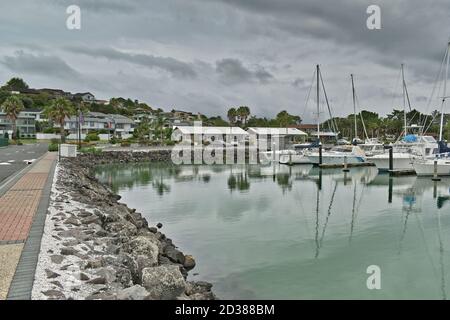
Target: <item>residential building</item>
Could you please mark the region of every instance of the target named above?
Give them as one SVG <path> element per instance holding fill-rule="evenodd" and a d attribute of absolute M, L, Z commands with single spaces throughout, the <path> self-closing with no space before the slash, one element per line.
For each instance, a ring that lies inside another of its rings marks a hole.
<path fill-rule="evenodd" d="M 35 138 L 36 134 L 35 124 L 36 122 L 35 115 L 35 111 L 31 110 L 25 110 L 20 112 L 16 121 L 16 127 L 19 132 L 20 138 Z M 12 132 L 12 122 L 6 115 L 6 114 L 0 111 L 0 135 L 7 133 L 11 138 Z"/>
<path fill-rule="evenodd" d="M 105 105 L 109 105 L 109 100 L 94 100 L 94 101 L 96 104 Z"/>
<path fill-rule="evenodd" d="M 265 127 L 251 127 L 246 130 L 251 135 L 255 135 L 258 146 L 264 149 L 271 149 L 274 143 L 277 147 L 280 150 L 288 148 L 293 144 L 296 143 L 304 142 L 308 134 L 296 128 L 287 128 Z"/>
<path fill-rule="evenodd" d="M 123 138 L 128 138 L 134 131 L 135 126 L 134 125 L 134 121 L 131 119 L 125 116 L 117 114 L 108 114 L 106 118 L 107 118 L 116 135 Z"/>
<path fill-rule="evenodd" d="M 78 93 L 74 94 L 74 98 L 77 99 L 81 99 L 81 101 L 90 103 L 95 102 L 96 99 L 94 95 L 93 94 L 89 92 L 84 92 L 86 93 Z"/>
<path fill-rule="evenodd" d="M 215 127 L 193 126 L 173 126 L 173 137 L 178 141 L 183 141 L 194 142 L 194 143 L 198 140 L 213 142 L 217 142 L 222 143 L 222 142 L 234 144 L 238 143 L 242 143 L 247 139 L 248 133 L 244 130 L 239 127 Z"/>
<path fill-rule="evenodd" d="M 292 128 L 296 128 L 308 134 L 309 136 L 310 134 L 317 131 L 317 124 L 300 124 L 296 125 L 289 125 L 288 127 Z"/>
<path fill-rule="evenodd" d="M 154 121 L 157 117 L 148 113 L 141 113 L 133 115 L 134 123 L 139 124 L 143 121 L 146 120 L 148 120 L 150 123 Z"/>
<path fill-rule="evenodd" d="M 106 114 L 98 112 L 90 112 L 82 117 L 81 130 L 81 134 L 86 134 L 93 131 L 102 131 L 107 130 L 110 134 L 115 134 L 120 137 L 125 138 L 129 137 L 133 133 L 134 129 L 134 122 L 133 120 L 122 115 L 114 114 Z M 70 118 L 66 118 L 64 129 L 68 131 L 72 134 L 76 134 L 78 131 L 78 116 L 71 116 Z M 59 127 L 56 123 L 55 127 Z"/>
<path fill-rule="evenodd" d="M 171 115 L 176 119 L 187 121 L 201 120 L 201 113 L 195 114 L 194 113 L 180 110 L 171 110 Z"/>

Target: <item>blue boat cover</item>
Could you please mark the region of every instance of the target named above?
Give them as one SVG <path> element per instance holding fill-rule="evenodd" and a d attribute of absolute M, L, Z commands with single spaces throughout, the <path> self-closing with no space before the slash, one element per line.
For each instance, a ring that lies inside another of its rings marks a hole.
<path fill-rule="evenodd" d="M 406 142 L 411 143 L 417 142 L 417 136 L 415 135 L 409 134 L 411 135 L 406 135 L 403 140 Z"/>

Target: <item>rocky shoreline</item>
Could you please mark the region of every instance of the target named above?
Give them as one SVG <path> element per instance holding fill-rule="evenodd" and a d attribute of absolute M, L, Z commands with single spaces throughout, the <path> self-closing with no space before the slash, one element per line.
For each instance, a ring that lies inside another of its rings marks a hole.
<path fill-rule="evenodd" d="M 91 170 L 95 165 L 110 163 L 153 161 L 169 161 L 170 151 L 161 150 L 145 152 L 106 152 L 99 154 L 82 155 L 75 158 L 67 158 L 58 163 L 53 182 L 49 210 L 46 220 L 32 294 L 32 299 L 111 299 L 128 300 L 161 299 L 200 300 L 216 298 L 211 289 L 212 285 L 206 282 L 187 281 L 188 271 L 195 267 L 195 261 L 192 256 L 183 254 L 156 226 L 150 226 L 141 214 L 119 202 L 120 198 L 93 176 Z"/>

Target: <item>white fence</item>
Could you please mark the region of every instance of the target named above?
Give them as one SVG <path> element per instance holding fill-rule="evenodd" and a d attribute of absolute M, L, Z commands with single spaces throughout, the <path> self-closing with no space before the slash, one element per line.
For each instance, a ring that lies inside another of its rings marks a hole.
<path fill-rule="evenodd" d="M 58 134 L 39 133 L 36 133 L 36 139 L 39 140 L 47 140 L 56 139 L 60 139 L 60 135 Z"/>

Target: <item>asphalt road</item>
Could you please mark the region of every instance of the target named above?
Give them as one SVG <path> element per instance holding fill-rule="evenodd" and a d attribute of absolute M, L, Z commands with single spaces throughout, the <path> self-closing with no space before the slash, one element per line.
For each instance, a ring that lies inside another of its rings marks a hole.
<path fill-rule="evenodd" d="M 21 170 L 27 166 L 27 163 L 23 160 L 32 160 L 38 158 L 48 151 L 48 143 L 37 143 L 35 144 L 30 144 L 19 146 L 12 146 L 4 147 L 0 148 L 0 184 L 12 175 Z"/>

